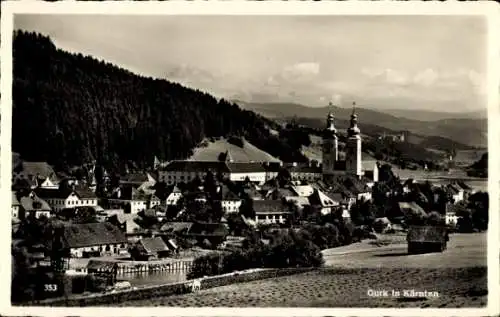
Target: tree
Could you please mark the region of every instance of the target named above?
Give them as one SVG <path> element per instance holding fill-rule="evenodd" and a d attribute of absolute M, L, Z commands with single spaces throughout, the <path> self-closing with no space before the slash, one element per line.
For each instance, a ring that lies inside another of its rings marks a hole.
<path fill-rule="evenodd" d="M 489 197 L 487 192 L 477 192 L 469 197 L 469 201 L 468 206 L 471 210 L 472 213 L 471 218 L 474 228 L 482 231 L 487 230 L 488 226 L 489 216 Z"/>
<path fill-rule="evenodd" d="M 254 219 L 256 215 L 253 206 L 253 200 L 251 199 L 244 199 L 240 207 L 240 214 L 247 218 Z"/>

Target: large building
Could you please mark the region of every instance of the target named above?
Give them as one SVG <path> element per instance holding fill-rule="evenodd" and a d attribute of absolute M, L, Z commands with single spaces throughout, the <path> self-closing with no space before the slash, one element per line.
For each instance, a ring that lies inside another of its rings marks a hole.
<path fill-rule="evenodd" d="M 338 137 L 334 122 L 334 117 L 331 112 L 328 114 L 326 127 L 323 132 L 323 149 L 322 153 L 323 157 L 322 172 L 324 181 L 331 179 L 336 175 L 352 175 L 360 178 L 369 175 L 374 182 L 378 182 L 378 167 L 376 161 L 372 160 L 367 161 L 363 161 L 362 154 L 362 142 L 360 130 L 358 126 L 358 117 L 355 111 L 355 106 L 351 116 L 350 126 L 347 130 L 347 138 L 345 148 L 345 160 L 340 159 L 338 147 Z"/>
<path fill-rule="evenodd" d="M 351 175 L 359 178 L 363 176 L 374 182 L 378 182 L 378 169 L 376 159 L 364 159 L 362 152 L 362 142 L 360 130 L 357 124 L 358 117 L 353 109 L 350 126 L 347 130 L 347 135 L 345 159 L 341 159 L 339 148 L 337 132 L 335 127 L 333 114 L 329 113 L 327 119 L 327 125 L 323 132 L 323 146 L 322 150 L 323 160 L 322 164 L 305 163 L 259 162 L 232 162 L 231 158 L 218 161 L 174 161 L 158 169 L 159 181 L 164 182 L 168 185 L 172 185 L 191 181 L 197 177 L 203 179 L 210 171 L 214 176 L 218 175 L 235 182 L 248 180 L 254 183 L 261 184 L 276 177 L 281 170 L 285 169 L 289 171 L 292 180 L 304 180 L 312 182 L 333 177 L 337 175 Z"/>

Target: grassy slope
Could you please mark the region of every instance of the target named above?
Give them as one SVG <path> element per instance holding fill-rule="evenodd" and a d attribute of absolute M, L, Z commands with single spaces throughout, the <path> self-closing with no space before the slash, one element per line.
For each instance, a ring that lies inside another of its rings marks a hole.
<path fill-rule="evenodd" d="M 225 153 L 228 149 L 231 156 L 235 162 L 244 162 L 253 161 L 257 162 L 270 161 L 274 161 L 278 162 L 280 160 L 259 149 L 247 141 L 245 139 L 243 148 L 230 143 L 224 139 L 219 139 L 212 142 L 206 139 L 206 146 L 199 146 L 195 148 L 194 153 L 188 160 L 207 161 L 217 161 L 221 152 Z"/>

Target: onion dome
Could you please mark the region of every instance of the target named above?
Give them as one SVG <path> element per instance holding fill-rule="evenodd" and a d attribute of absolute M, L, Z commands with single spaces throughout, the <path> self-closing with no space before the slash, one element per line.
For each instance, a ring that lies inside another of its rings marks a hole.
<path fill-rule="evenodd" d="M 358 117 L 356 113 L 355 114 L 355 109 L 356 105 L 357 104 L 353 103 L 353 111 L 351 117 L 350 123 L 350 127 L 348 129 L 348 135 L 351 136 L 359 135 L 360 134 L 360 130 L 358 126 L 357 127 Z"/>

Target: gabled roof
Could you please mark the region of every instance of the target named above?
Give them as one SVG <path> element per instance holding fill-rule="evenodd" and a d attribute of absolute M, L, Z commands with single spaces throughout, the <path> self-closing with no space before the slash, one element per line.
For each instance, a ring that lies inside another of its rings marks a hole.
<path fill-rule="evenodd" d="M 48 199 L 52 198 L 61 199 L 65 199 L 69 197 L 73 193 L 77 195 L 81 199 L 98 199 L 95 193 L 86 188 L 77 186 L 73 189 L 70 188 L 64 189 L 37 188 L 35 191 L 40 197 Z"/>
<path fill-rule="evenodd" d="M 237 201 L 241 200 L 241 198 L 229 189 L 227 186 L 223 185 L 220 190 L 220 196 L 221 200 L 226 201 Z"/>
<path fill-rule="evenodd" d="M 457 181 L 457 185 L 464 190 L 471 190 L 472 188 L 464 182 L 462 181 Z"/>
<path fill-rule="evenodd" d="M 14 206 L 19 206 L 20 204 L 20 203 L 17 198 L 16 193 L 17 192 L 12 191 L 12 200 L 11 205 Z"/>
<path fill-rule="evenodd" d="M 87 270 L 92 271 L 100 271 L 100 272 L 104 271 L 111 272 L 115 270 L 118 266 L 117 262 L 106 261 L 94 260 L 90 260 L 86 266 Z"/>
<path fill-rule="evenodd" d="M 216 172 L 229 172 L 229 168 L 227 166 L 225 162 L 221 162 L 213 161 L 215 162 L 205 161 L 173 161 L 161 170 L 168 171 L 174 171 L 197 172 L 205 172 L 209 171 Z"/>
<path fill-rule="evenodd" d="M 160 229 L 161 231 L 172 232 L 179 232 L 183 230 L 189 230 L 190 228 L 193 224 L 192 222 L 168 222 L 164 224 L 163 224 L 161 228 Z"/>
<path fill-rule="evenodd" d="M 400 209 L 402 213 L 406 216 L 410 214 L 415 214 L 424 216 L 427 214 L 424 209 L 420 207 L 417 203 L 413 202 L 399 202 L 398 204 Z"/>
<path fill-rule="evenodd" d="M 142 246 L 147 253 L 150 254 L 159 252 L 170 251 L 170 250 L 166 244 L 161 237 L 157 237 L 153 238 L 144 238 L 138 241 L 138 244 Z"/>
<path fill-rule="evenodd" d="M 265 162 L 263 165 L 264 169 L 269 172 L 278 172 L 282 170 L 283 168 L 282 163 L 278 162 Z"/>
<path fill-rule="evenodd" d="M 243 191 L 251 198 L 249 199 L 256 200 L 260 200 L 263 198 L 261 194 L 260 194 L 258 190 L 253 187 L 249 187 L 251 188 L 245 188 Z"/>
<path fill-rule="evenodd" d="M 127 243 L 127 239 L 123 233 L 115 226 L 106 222 L 104 223 L 72 224 L 64 227 L 64 243 L 66 247 L 71 248 L 99 245 L 110 244 L 118 244 Z"/>
<path fill-rule="evenodd" d="M 119 199 L 128 200 L 145 201 L 149 200 L 146 194 L 142 191 L 136 189 L 132 187 L 122 187 L 124 188 L 120 188 L 120 191 L 121 195 Z"/>
<path fill-rule="evenodd" d="M 38 176 L 44 178 L 50 178 L 55 181 L 57 181 L 57 177 L 55 172 L 53 168 L 46 162 L 29 162 L 25 161 L 21 163 L 22 167 L 22 173 L 27 176 Z"/>
<path fill-rule="evenodd" d="M 303 197 L 307 197 L 314 193 L 314 189 L 313 186 L 309 185 L 298 185 L 296 186 L 292 186 L 291 188 L 296 194 L 297 195 Z"/>
<path fill-rule="evenodd" d="M 362 172 L 363 171 L 372 171 L 378 168 L 376 160 L 370 161 L 372 160 L 362 160 L 361 165 Z"/>
<path fill-rule="evenodd" d="M 310 204 L 313 205 L 319 205 L 323 207 L 330 207 L 337 206 L 339 205 L 341 201 L 334 200 L 332 197 L 330 197 L 321 191 L 317 190 L 309 197 Z"/>
<path fill-rule="evenodd" d="M 284 214 L 289 213 L 289 212 L 286 205 L 284 204 L 282 200 L 254 200 L 253 203 L 253 208 L 256 214 Z"/>
<path fill-rule="evenodd" d="M 196 222 L 198 223 L 193 223 L 193 225 L 189 228 L 187 233 L 188 235 L 205 236 L 225 236 L 229 234 L 228 230 L 224 224 L 220 223 L 206 223 Z"/>
<path fill-rule="evenodd" d="M 291 197 L 296 196 L 294 192 L 289 189 L 285 188 L 274 188 L 266 193 L 266 197 L 270 197 L 274 195 L 277 195 L 277 199 L 279 199 L 287 197 Z"/>
<path fill-rule="evenodd" d="M 285 164 L 285 168 L 291 172 L 298 173 L 322 173 L 322 168 L 319 166 L 311 165 L 307 163 L 299 163 L 294 166 L 293 164 Z"/>
<path fill-rule="evenodd" d="M 292 202 L 296 203 L 299 207 L 303 207 L 307 205 L 310 205 L 310 202 L 308 197 L 296 196 L 292 196 L 294 197 L 285 197 L 286 201 L 291 202 Z"/>
<path fill-rule="evenodd" d="M 51 211 L 51 208 L 47 202 L 36 195 L 36 194 L 32 196 L 33 197 L 27 196 L 21 197 L 20 202 L 20 204 L 25 211 Z"/>
<path fill-rule="evenodd" d="M 449 184 L 447 187 L 447 190 L 452 194 L 457 194 L 461 191 L 464 190 L 458 187 L 458 186 L 453 184 Z"/>
<path fill-rule="evenodd" d="M 250 163 L 242 162 L 226 162 L 226 164 L 228 168 L 231 173 L 263 173 L 267 171 L 261 163 L 254 163 L 248 162 Z"/>

